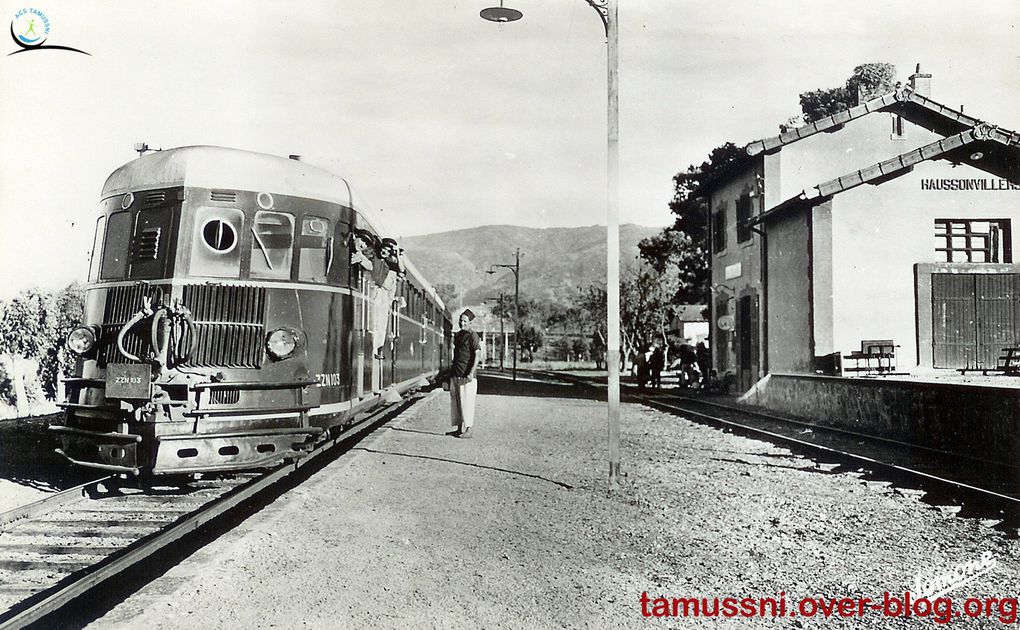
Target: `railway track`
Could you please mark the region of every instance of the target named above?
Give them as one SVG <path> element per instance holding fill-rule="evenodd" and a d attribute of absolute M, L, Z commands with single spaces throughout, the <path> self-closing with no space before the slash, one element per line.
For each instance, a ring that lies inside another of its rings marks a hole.
<path fill-rule="evenodd" d="M 738 406 L 691 397 L 671 396 L 667 399 L 645 395 L 635 388 L 625 387 L 625 398 L 653 408 L 717 427 L 784 445 L 817 458 L 831 461 L 844 466 L 869 470 L 901 487 L 913 488 L 923 494 L 923 500 L 952 513 L 981 518 L 1015 535 L 1020 535 L 1020 469 L 973 457 L 967 457 L 937 450 L 760 411 L 744 406 Z M 599 390 L 604 386 L 576 376 L 534 371 L 557 381 L 586 385 Z"/>
<path fill-rule="evenodd" d="M 850 469 L 864 469 L 897 486 L 917 490 L 924 501 L 948 513 L 977 518 L 1016 536 L 1020 525 L 1020 470 L 983 460 L 961 456 L 834 428 L 824 427 L 798 420 L 715 402 L 681 398 L 669 402 L 638 396 L 638 400 L 647 406 L 748 436 L 763 439 L 786 446 L 819 459 L 831 461 Z"/>
<path fill-rule="evenodd" d="M 421 394 L 396 405 L 378 408 L 361 417 L 299 460 L 285 463 L 265 472 L 234 474 L 196 479 L 159 480 L 143 488 L 110 475 L 66 490 L 26 506 L 0 514 L 0 611 L 0 630 L 26 628 L 58 613 L 83 595 L 141 566 L 146 560 L 211 523 L 250 506 L 252 502 L 278 489 L 312 464 L 325 464 L 342 454 L 342 448 L 417 402 Z"/>

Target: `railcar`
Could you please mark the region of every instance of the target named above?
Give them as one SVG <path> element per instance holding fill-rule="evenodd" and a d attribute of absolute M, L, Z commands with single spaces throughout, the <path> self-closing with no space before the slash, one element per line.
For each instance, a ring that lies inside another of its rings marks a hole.
<path fill-rule="evenodd" d="M 451 317 L 434 289 L 408 259 L 389 313 L 388 335 L 381 354 L 374 351 L 368 332 L 371 326 L 370 275 L 350 261 L 353 231 L 381 237 L 378 224 L 344 179 L 302 161 L 221 147 L 195 146 L 159 151 L 142 156 L 113 171 L 103 187 L 81 325 L 68 335 L 67 345 L 78 357 L 73 375 L 65 380 L 62 422 L 48 427 L 59 444 L 56 452 L 74 464 L 121 473 L 154 475 L 256 469 L 301 456 L 332 431 L 351 423 L 357 414 L 422 384 L 448 361 Z"/>

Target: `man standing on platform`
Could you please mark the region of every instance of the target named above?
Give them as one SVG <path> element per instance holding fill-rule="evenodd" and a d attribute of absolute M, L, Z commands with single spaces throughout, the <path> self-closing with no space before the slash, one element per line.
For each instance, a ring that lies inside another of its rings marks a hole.
<path fill-rule="evenodd" d="M 454 428 L 448 435 L 463 438 L 470 438 L 474 416 L 477 387 L 476 372 L 481 360 L 479 336 L 470 328 L 475 315 L 470 309 L 464 309 L 459 318 L 460 329 L 456 334 L 454 340 L 454 355 L 451 370 L 450 388 L 451 398 L 451 422 Z"/>

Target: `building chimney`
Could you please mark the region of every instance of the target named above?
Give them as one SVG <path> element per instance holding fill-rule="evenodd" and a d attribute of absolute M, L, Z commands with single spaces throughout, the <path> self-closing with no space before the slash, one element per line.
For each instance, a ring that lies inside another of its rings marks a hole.
<path fill-rule="evenodd" d="M 919 62 L 915 69 L 915 73 L 909 77 L 909 84 L 912 91 L 917 94 L 924 97 L 931 98 L 931 83 L 932 75 L 927 73 L 922 73 Z"/>

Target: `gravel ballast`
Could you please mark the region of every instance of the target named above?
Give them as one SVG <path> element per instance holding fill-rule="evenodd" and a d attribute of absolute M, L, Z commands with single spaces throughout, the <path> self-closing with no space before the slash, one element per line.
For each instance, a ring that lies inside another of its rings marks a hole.
<path fill-rule="evenodd" d="M 635 405 L 623 405 L 621 418 L 624 477 L 620 488 L 610 493 L 606 486 L 606 417 L 604 403 L 573 399 L 480 395 L 474 440 L 448 438 L 449 398 L 441 393 L 420 402 L 337 461 L 146 586 L 88 627 L 93 628 L 514 628 L 877 627 L 918 627 L 932 620 L 882 618 L 879 612 L 866 611 L 864 618 L 790 619 L 645 618 L 639 597 L 777 597 L 783 592 L 791 609 L 802 596 L 882 598 L 882 592 L 903 593 L 921 570 L 939 571 L 989 555 L 996 565 L 951 596 L 1016 597 L 1019 544 L 981 522 L 923 503 L 915 493 L 821 465 L 765 442 L 744 438 Z M 997 616 L 957 620 L 966 627 L 1002 627 Z"/>

